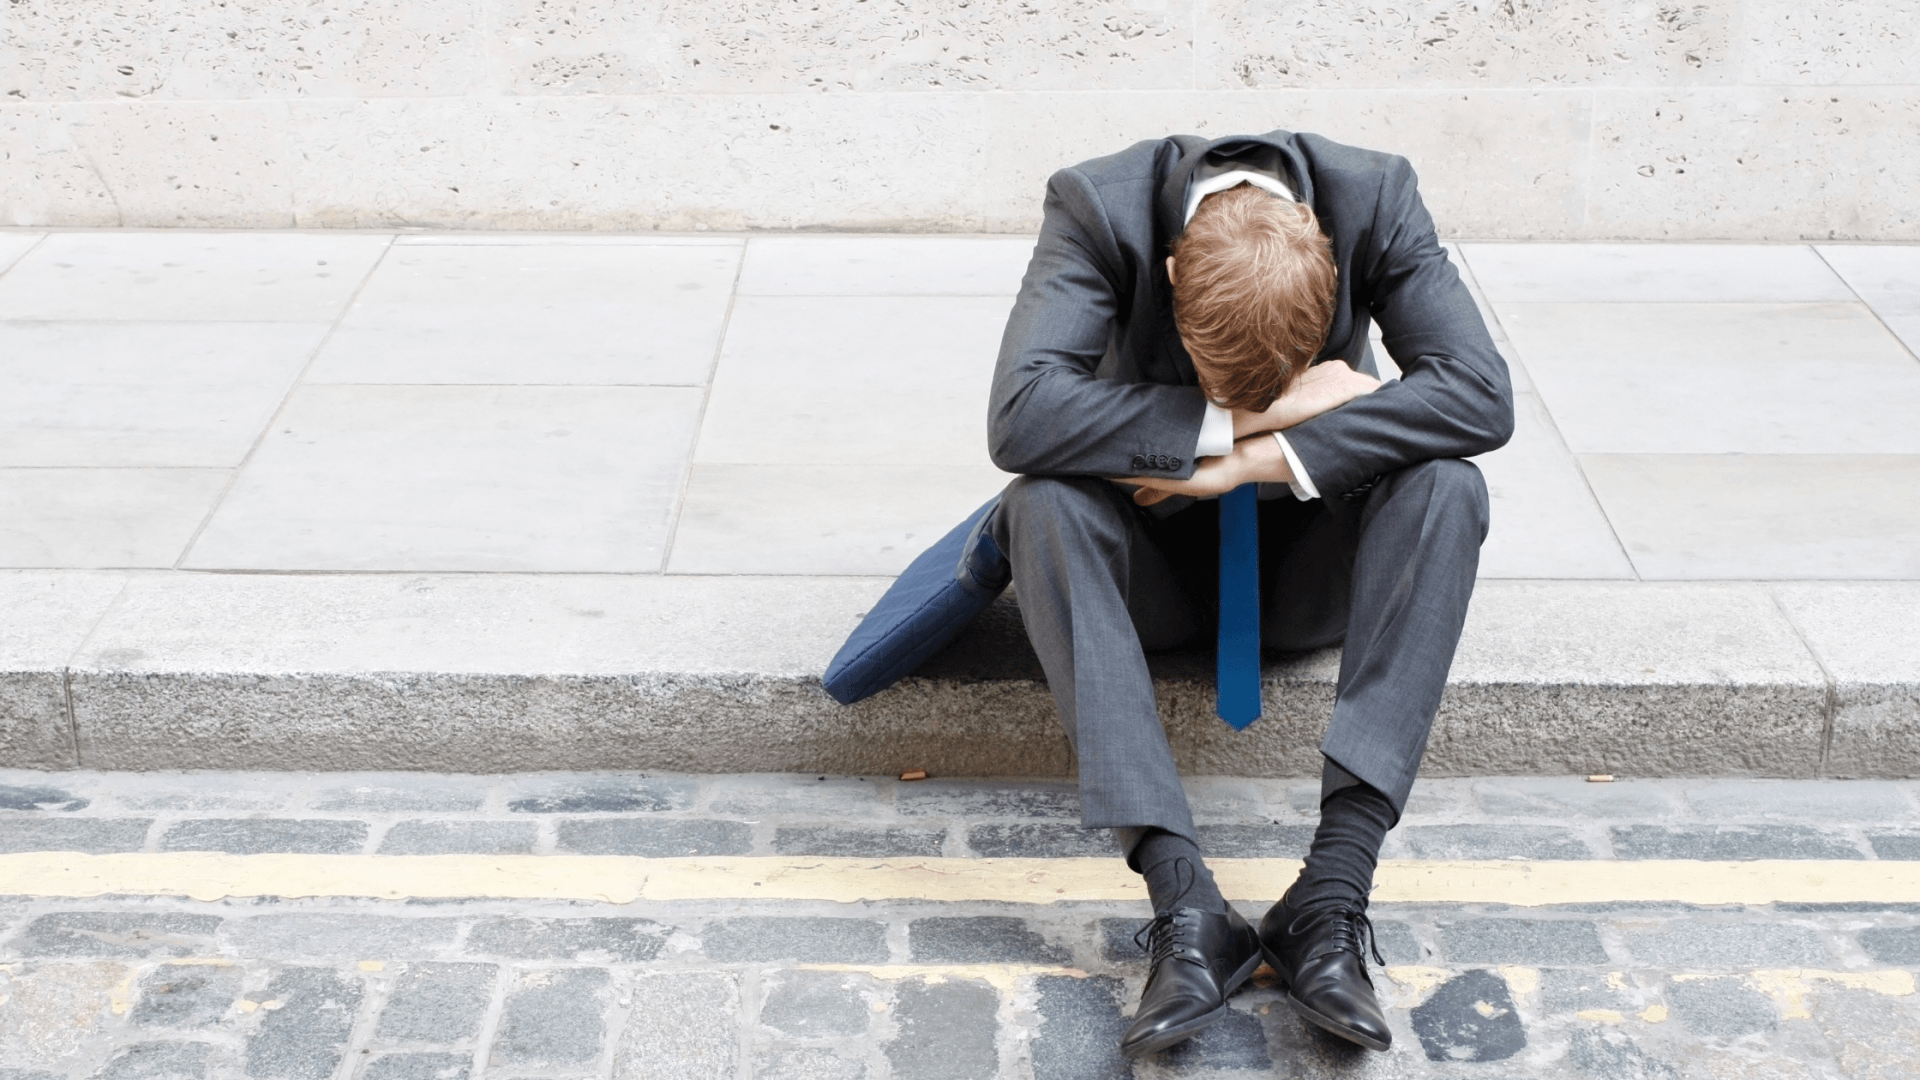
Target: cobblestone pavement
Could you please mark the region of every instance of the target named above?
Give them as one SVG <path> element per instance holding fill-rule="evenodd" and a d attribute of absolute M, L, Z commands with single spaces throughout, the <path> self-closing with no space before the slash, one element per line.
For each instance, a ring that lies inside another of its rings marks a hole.
<path fill-rule="evenodd" d="M 513 901 L 195 900 L 110 895 L 89 899 L 0 897 L 0 1080 L 534 1080 L 538 1078 L 981 1078 L 1242 1077 L 1907 1077 L 1920 1075 L 1920 903 L 1689 905 L 1610 903 L 1525 908 L 1498 904 L 1382 903 L 1374 908 L 1396 1041 L 1385 1055 L 1352 1049 L 1299 1024 L 1265 976 L 1233 999 L 1234 1014 L 1201 1038 L 1130 1067 L 1113 1050 L 1145 971 L 1132 937 L 1146 913 L 1135 903 L 857 903 L 698 900 L 612 904 Z M 1080 831 L 1073 788 L 1062 784 L 791 777 L 0 773 L 0 851 L 420 854 L 1079 857 L 1110 853 L 1104 834 Z M 1694 860 L 1906 860 L 1920 858 L 1920 785 L 1909 783 L 1487 779 L 1423 782 L 1387 854 L 1404 859 Z M 1297 857 L 1312 827 L 1314 784 L 1206 778 L 1191 785 L 1207 848 L 1218 857 Z"/>

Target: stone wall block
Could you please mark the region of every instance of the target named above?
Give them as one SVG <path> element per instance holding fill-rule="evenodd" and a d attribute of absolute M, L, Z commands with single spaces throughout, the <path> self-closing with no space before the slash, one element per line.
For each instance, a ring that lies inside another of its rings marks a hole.
<path fill-rule="evenodd" d="M 1420 174 L 1423 196 L 1443 236 L 1530 238 L 1557 235 L 1578 227 L 1585 200 L 1584 156 L 1568 154 L 1567 146 L 1584 144 L 1589 128 L 1590 95 L 1584 90 L 1392 91 L 1309 90 L 1226 93 L 1080 94 L 1008 94 L 989 99 L 985 227 L 993 231 L 1037 231 L 1046 178 L 1057 168 L 1117 150 L 1137 141 L 1183 131 L 1210 137 L 1282 129 L 1321 134 L 1332 139 L 1406 155 Z"/>
<path fill-rule="evenodd" d="M 69 127 L 69 108 L 56 105 L 16 105 L 0 108 L 0 226 L 54 225 L 82 227 L 109 227 L 123 224 L 114 197 L 88 153 L 76 143 Z"/>
<path fill-rule="evenodd" d="M 1743 82 L 1761 84 L 1920 84 L 1920 0 L 1745 0 L 1743 33 L 1745 58 Z"/>
<path fill-rule="evenodd" d="M 793 91 L 861 92 L 1021 89 L 1174 89 L 1188 87 L 1191 76 L 1191 6 L 1179 0 L 1032 0 L 1024 3 L 915 0 L 894 3 L 836 0 L 801 5 L 768 0 L 709 4 L 559 5 L 536 0 L 508 0 L 489 9 L 489 32 L 497 56 L 494 80 L 506 92 L 532 95 L 644 93 L 654 91 L 725 93 Z"/>
<path fill-rule="evenodd" d="M 1820 89 L 1727 88 L 1680 91 L 1595 90 L 1592 189 L 1584 232 L 1588 237 L 1681 240 L 1734 238 L 1920 240 L 1920 140 L 1920 97 L 1905 88 L 1832 88 Z"/>
<path fill-rule="evenodd" d="M 1197 87 L 1208 89 L 1308 87 L 1485 87 L 1555 85 L 1689 85 L 1736 82 L 1740 0 L 1704 0 L 1658 4 L 1585 3 L 1578 0 L 1523 0 L 1487 5 L 1463 0 L 1420 0 L 1392 7 L 1364 0 L 1203 0 L 1197 30 Z"/>
<path fill-rule="evenodd" d="M 26 0 L 8 5 L 0 35 L 0 92 L 22 100 L 237 99 L 307 96 L 365 97 L 470 93 L 480 86 L 485 45 L 479 24 L 480 0 L 435 0 L 431 3 L 394 3 L 371 0 L 254 0 L 214 4 L 105 4 L 83 0 Z"/>
<path fill-rule="evenodd" d="M 292 164 L 286 138 L 287 118 L 284 105 L 276 102 L 130 102 L 68 105 L 69 129 L 112 193 L 122 225 L 140 227 L 288 228 L 292 224 Z"/>
<path fill-rule="evenodd" d="M 292 104 L 298 169 L 297 216 L 302 226 L 539 229 L 671 230 L 824 227 L 871 230 L 976 231 L 981 111 L 973 95 L 879 94 L 873 95 L 674 95 L 524 99 L 305 102 Z"/>

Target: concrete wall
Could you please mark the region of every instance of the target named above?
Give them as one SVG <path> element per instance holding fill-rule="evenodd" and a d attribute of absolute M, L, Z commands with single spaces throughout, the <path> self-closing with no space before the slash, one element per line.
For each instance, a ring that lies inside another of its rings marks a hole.
<path fill-rule="evenodd" d="M 1920 0 L 446 0 L 8 0 L 0 15 L 0 224 L 539 229 L 787 229 L 1033 230 L 1042 180 L 1055 167 L 1171 130 L 1216 134 L 1285 127 L 1399 151 L 1415 160 L 1443 232 L 1454 236 L 1572 238 L 1920 238 Z"/>

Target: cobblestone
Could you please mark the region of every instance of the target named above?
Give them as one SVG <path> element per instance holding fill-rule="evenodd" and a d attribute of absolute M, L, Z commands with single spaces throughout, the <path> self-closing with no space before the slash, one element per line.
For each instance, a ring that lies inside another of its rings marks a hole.
<path fill-rule="evenodd" d="M 375 1036 L 388 1041 L 439 1044 L 466 1043 L 477 1036 L 490 1000 L 498 969 L 486 964 L 417 962 L 408 964 L 395 981 L 380 1015 Z"/>
<path fill-rule="evenodd" d="M 1778 1024 L 1778 1015 L 1771 1001 L 1736 978 L 1722 977 L 1707 979 L 1676 981 L 1666 993 L 1673 1015 L 1686 1030 L 1696 1035 L 1730 1038 L 1771 1030 Z"/>
<path fill-rule="evenodd" d="M 167 829 L 159 842 L 162 851 L 210 851 L 244 855 L 268 853 L 357 854 L 365 847 L 370 826 L 360 821 L 325 819 L 267 819 L 195 819 L 178 822 Z"/>
<path fill-rule="evenodd" d="M 26 957 L 91 957 L 120 958 L 179 957 L 212 953 L 213 936 L 223 920 L 215 916 L 170 912 L 76 912 L 49 913 L 34 919 L 5 946 L 10 954 Z"/>
<path fill-rule="evenodd" d="M 1023 824 L 990 824 L 975 825 L 968 831 L 968 842 L 974 853 L 983 857 L 1049 858 L 1094 855 L 1119 855 L 1119 849 L 1108 829 L 1085 829 L 1075 825 L 1045 823 Z"/>
<path fill-rule="evenodd" d="M 118 1050 L 97 1075 L 100 1080 L 198 1080 L 206 1076 L 212 1049 L 207 1043 L 194 1041 L 155 1041 L 135 1044 Z"/>
<path fill-rule="evenodd" d="M 1264 1025 L 1257 1014 L 1234 1007 L 1223 1018 L 1194 1038 L 1166 1050 L 1158 1058 L 1165 1069 L 1178 1075 L 1226 1070 L 1271 1070 L 1273 1063 Z"/>
<path fill-rule="evenodd" d="M 1900 927 L 1872 927 L 1860 930 L 1857 939 L 1862 949 L 1875 961 L 1883 964 L 1920 966 L 1920 926 L 1904 926 Z"/>
<path fill-rule="evenodd" d="M 1869 843 L 1876 857 L 1881 859 L 1909 861 L 1920 860 L 1920 832 L 1875 832 L 1868 835 Z"/>
<path fill-rule="evenodd" d="M 1614 826 L 1611 831 L 1614 849 L 1624 859 L 1741 860 L 1770 859 L 1858 859 L 1864 857 L 1857 846 L 1846 837 L 1804 826 L 1780 825 L 1743 826 L 1731 825 L 1687 828 L 1649 825 Z"/>
<path fill-rule="evenodd" d="M 942 853 L 947 831 L 904 827 L 867 828 L 826 826 L 803 826 L 776 830 L 773 848 L 777 854 L 875 858 L 900 857 L 937 857 Z"/>
<path fill-rule="evenodd" d="M 610 975 L 600 968 L 572 968 L 523 972 L 507 995 L 489 1060 L 495 1065 L 546 1068 L 584 1065 L 597 1059 L 606 1030 L 603 1013 Z"/>
<path fill-rule="evenodd" d="M 459 923 L 453 919 L 317 912 L 313 913 L 256 916 L 228 920 L 221 929 L 220 939 L 241 956 L 269 958 L 292 957 L 349 960 L 391 960 L 442 955 L 450 948 L 459 931 Z"/>
<path fill-rule="evenodd" d="M 1695 813 L 1712 818 L 1784 818 L 1799 822 L 1818 820 L 1891 822 L 1914 818 L 1916 808 L 1913 802 L 1897 783 L 1874 781 L 1752 781 L 1731 780 L 1689 783 L 1684 792 Z"/>
<path fill-rule="evenodd" d="M 930 780 L 899 786 L 895 796 L 896 809 L 903 815 L 935 815 L 976 818 L 1060 819 L 1078 821 L 1081 814 L 1079 794 L 1074 785 L 1048 781 L 1017 783 L 988 783 Z"/>
<path fill-rule="evenodd" d="M 1199 847 L 1205 856 L 1229 858 L 1303 858 L 1311 843 L 1315 828 L 1306 825 L 1258 824 L 1203 824 L 1197 826 Z"/>
<path fill-rule="evenodd" d="M 889 958 L 885 924 L 877 921 L 847 918 L 813 917 L 748 916 L 722 920 L 706 927 L 700 936 L 706 956 L 721 962 L 788 960 L 821 963 L 883 963 Z"/>
<path fill-rule="evenodd" d="M 893 1015 L 899 1032 L 884 1045 L 885 1054 L 898 1080 L 973 1080 L 994 1075 L 999 1069 L 996 1045 L 998 996 L 988 984 L 959 979 L 938 981 L 915 979 L 904 982 L 898 990 Z"/>
<path fill-rule="evenodd" d="M 719 820 L 641 819 L 608 818 L 563 820 L 556 824 L 557 850 L 580 854 L 656 857 L 743 855 L 752 850 L 752 828 L 743 822 Z"/>
<path fill-rule="evenodd" d="M 868 1074 L 865 1064 L 842 1056 L 831 1050 L 818 1048 L 763 1050 L 756 1056 L 753 1075 L 758 1080 L 863 1080 Z"/>
<path fill-rule="evenodd" d="M 798 970 L 786 972 L 774 979 L 760 1013 L 760 1023 L 785 1035 L 801 1038 L 825 1036 L 857 1036 L 866 1032 L 873 1013 L 868 1002 L 873 982 L 865 977 L 848 973 Z"/>
<path fill-rule="evenodd" d="M 1561 778 L 1502 778 L 1474 781 L 1473 790 L 1481 811 L 1501 817 L 1536 817 L 1564 819 L 1570 816 L 1635 819 L 1672 817 L 1685 811 L 1683 800 L 1671 786 L 1660 782 L 1626 781 L 1611 783 L 1580 783 Z"/>
<path fill-rule="evenodd" d="M 973 917 L 935 917 L 916 919 L 909 925 L 909 953 L 913 962 L 970 964 L 989 963 L 1068 964 L 1072 959 L 1071 950 L 1050 943 L 1022 919 L 1002 916 L 977 916 Z"/>
<path fill-rule="evenodd" d="M 315 810 L 324 812 L 351 813 L 461 812 L 478 810 L 484 805 L 487 795 L 485 783 L 461 778 L 429 777 L 407 777 L 404 781 L 387 784 L 378 783 L 331 787 L 316 794 L 310 805 Z"/>
<path fill-rule="evenodd" d="M 1572 830 L 1553 826 L 1464 824 L 1445 826 L 1414 826 L 1403 829 L 1403 839 L 1416 857 L 1423 859 L 1450 859 L 1491 860 L 1511 858 L 1546 860 L 1581 860 L 1594 858 L 1594 853 Z"/>
<path fill-rule="evenodd" d="M 139 984 L 137 1001 L 129 1020 L 136 1026 L 170 1028 L 202 1028 L 220 1022 L 232 1008 L 241 991 L 244 972 L 234 964 L 163 964 L 144 975 Z"/>
<path fill-rule="evenodd" d="M 1825 966 L 1832 961 L 1818 934 L 1807 927 L 1774 923 L 1713 923 L 1694 920 L 1673 920 L 1653 931 L 1629 929 L 1624 936 L 1635 959 L 1658 967 L 1699 970 Z"/>
<path fill-rule="evenodd" d="M 600 780 L 584 783 L 565 781 L 527 783 L 527 787 L 536 789 L 509 801 L 508 807 L 511 812 L 539 814 L 622 813 L 684 810 L 692 805 L 698 788 L 695 780 L 677 778 L 639 778 L 627 780 Z"/>
<path fill-rule="evenodd" d="M 886 812 L 895 783 L 871 778 L 818 778 L 810 782 L 784 777 L 721 777 L 712 782 L 707 804 L 710 812 L 722 815 L 744 817 L 768 816 L 835 819 L 866 818 Z"/>
<path fill-rule="evenodd" d="M 466 821 L 414 821 L 397 822 L 383 838 L 378 849 L 380 854 L 449 854 L 462 853 L 485 854 L 532 853 L 537 839 L 538 826 L 531 822 Z"/>
<path fill-rule="evenodd" d="M 656 921 L 640 918 L 596 917 L 571 919 L 500 918 L 484 920 L 471 928 L 465 950 L 473 955 L 523 959 L 557 959 L 588 963 L 635 963 L 649 961 L 658 956 L 671 929 Z"/>
<path fill-rule="evenodd" d="M 1133 1075 L 1131 1066 L 1118 1050 L 1119 1039 L 1127 1024 L 1119 1003 L 1125 989 L 1120 979 L 1102 976 L 1087 977 L 1044 976 L 1035 980 L 1038 996 L 1037 1010 L 1041 1017 L 1032 1052 L 1036 1076 L 1057 1080 L 1123 1080 Z"/>
<path fill-rule="evenodd" d="M 254 999 L 265 1014 L 258 1029 L 248 1041 L 245 1058 L 247 1075 L 255 1080 L 331 1080 L 344 1055 L 364 989 L 360 979 L 322 968 L 288 968 L 274 976 L 263 993 Z"/>
<path fill-rule="evenodd" d="M 0 815 L 0 854 L 33 851 L 70 851 L 92 854 L 141 851 L 144 847 L 152 821 L 138 819 L 19 817 Z"/>
<path fill-rule="evenodd" d="M 37 785 L 31 786 L 0 784 L 0 810 L 21 811 L 71 812 L 83 809 L 90 805 L 90 801 L 61 788 Z"/>
<path fill-rule="evenodd" d="M 471 1071 L 472 1055 L 441 1052 L 404 1052 L 386 1054 L 370 1058 L 360 1075 L 360 1080 L 466 1080 Z"/>
<path fill-rule="evenodd" d="M 1608 959 L 1595 923 L 1576 920 L 1536 920 L 1509 918 L 1480 918 L 1442 925 L 1439 929 L 1439 953 L 1451 963 L 1553 965 L 1604 964 Z"/>
<path fill-rule="evenodd" d="M 1491 971 L 1475 970 L 1453 977 L 1439 987 L 1425 1002 L 1411 1010 L 1412 1025 L 1428 1060 L 1440 1062 L 1477 1062 L 1500 1061 L 1513 1057 L 1527 1046 L 1526 1034 L 1505 980 Z"/>
<path fill-rule="evenodd" d="M 739 1014 L 739 988 L 734 976 L 717 974 L 644 974 L 635 978 L 631 991 L 626 1030 L 622 1038 L 614 1075 L 652 1080 L 704 1080 L 733 1075 L 737 1060 L 738 1034 L 730 1018 Z"/>

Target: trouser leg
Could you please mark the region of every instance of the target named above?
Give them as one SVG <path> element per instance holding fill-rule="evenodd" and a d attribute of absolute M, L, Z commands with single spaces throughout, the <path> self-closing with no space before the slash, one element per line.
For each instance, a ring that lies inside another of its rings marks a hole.
<path fill-rule="evenodd" d="M 1486 486 L 1476 466 L 1456 458 L 1424 462 L 1383 476 L 1369 493 L 1359 519 L 1350 606 L 1335 709 L 1322 748 L 1324 756 L 1389 799 L 1395 820 L 1404 809 L 1445 686 L 1476 579 L 1479 551 L 1489 524 Z"/>
<path fill-rule="evenodd" d="M 1027 633 L 1045 672 L 1078 761 L 1084 826 L 1124 829 L 1122 844 L 1130 849 L 1143 830 L 1157 828 L 1191 839 L 1197 835 L 1158 713 L 1143 648 L 1168 648 L 1194 633 L 1195 615 L 1164 555 L 1149 537 L 1141 514 L 1119 486 L 1096 478 L 1020 477 L 1008 486 L 994 523 L 995 538 L 1008 556 Z"/>

